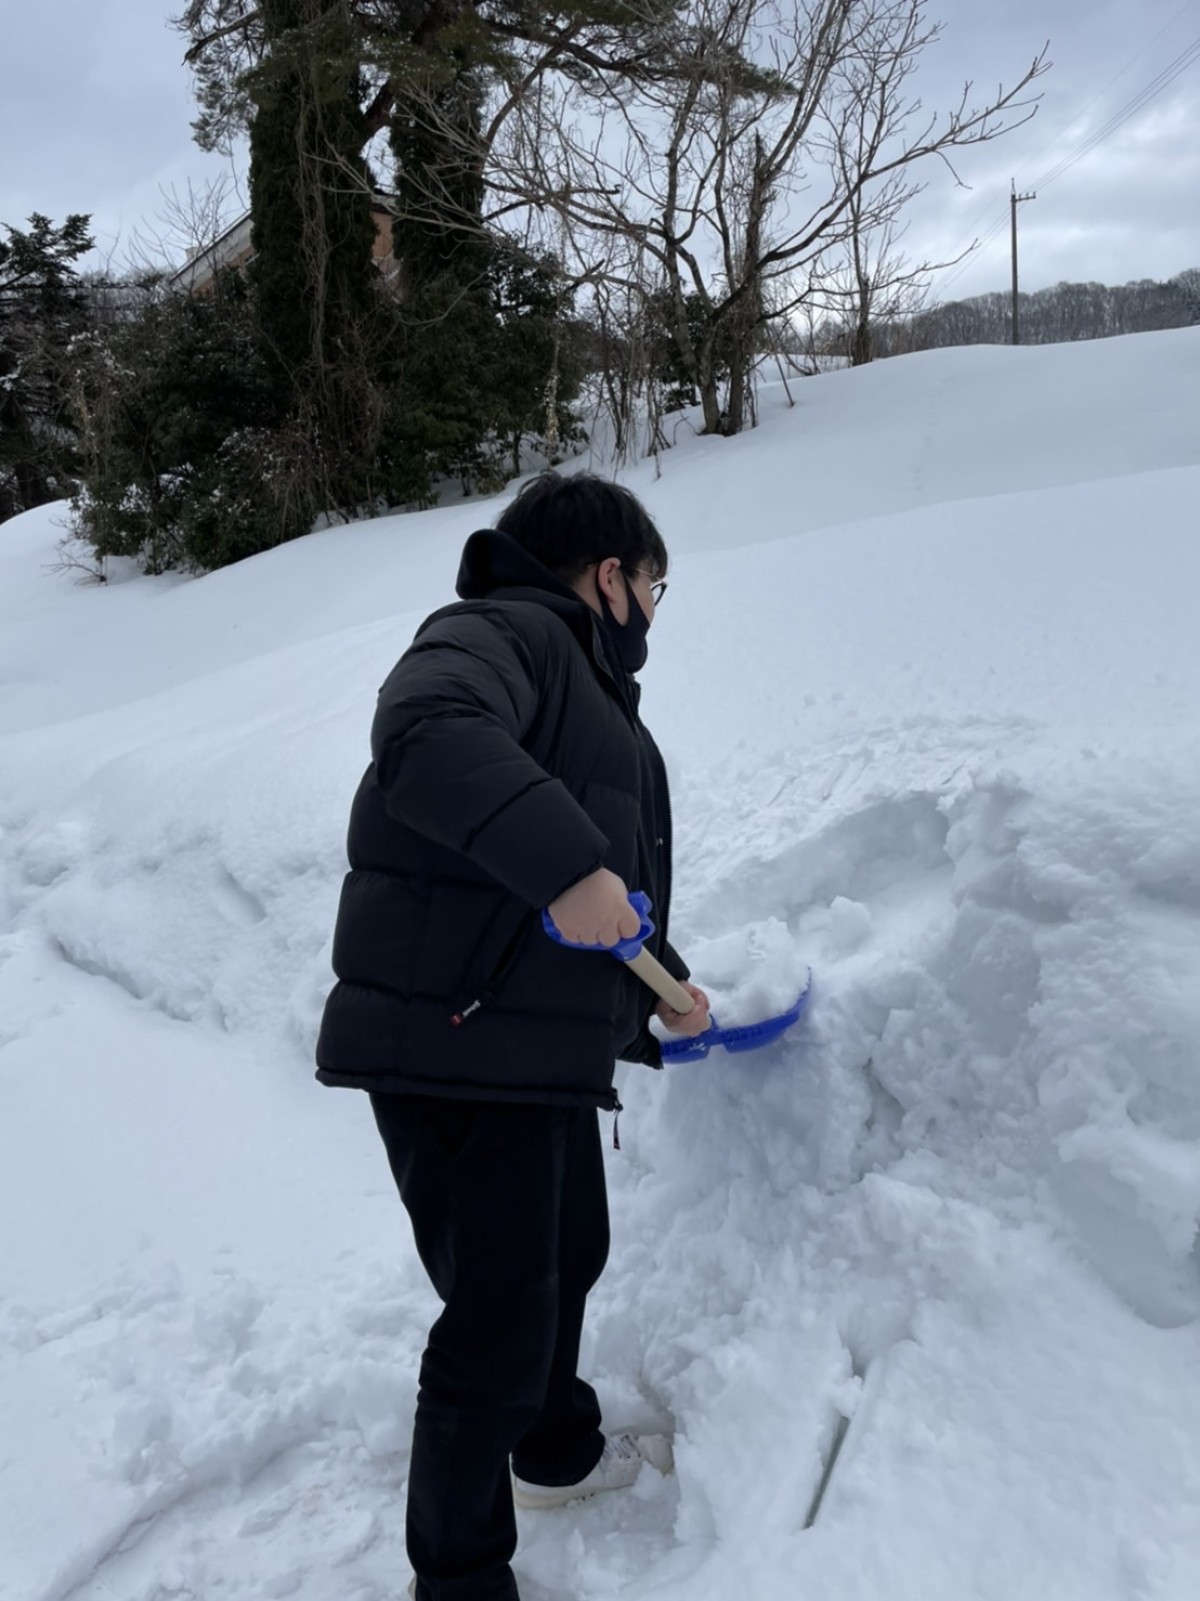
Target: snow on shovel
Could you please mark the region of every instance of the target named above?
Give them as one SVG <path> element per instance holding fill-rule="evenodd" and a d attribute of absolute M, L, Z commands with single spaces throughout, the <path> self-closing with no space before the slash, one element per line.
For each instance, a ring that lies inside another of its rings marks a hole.
<path fill-rule="evenodd" d="M 557 943 L 571 949 L 605 952 L 624 962 L 652 990 L 680 1015 L 692 1012 L 696 1002 L 643 945 L 656 928 L 650 919 L 651 902 L 643 891 L 629 894 L 630 904 L 639 916 L 641 924 L 637 934 L 612 946 L 571 942 L 561 934 L 546 909 L 542 915 L 544 929 Z M 753 1024 L 722 1028 L 710 1012 L 708 1028 L 700 1036 L 663 1042 L 661 1048 L 664 1060 L 676 1062 L 703 1059 L 715 1045 L 732 1052 L 746 1052 L 770 1044 L 798 1022 L 807 1004 L 809 989 L 807 983 L 794 1006 L 782 1014 Z"/>

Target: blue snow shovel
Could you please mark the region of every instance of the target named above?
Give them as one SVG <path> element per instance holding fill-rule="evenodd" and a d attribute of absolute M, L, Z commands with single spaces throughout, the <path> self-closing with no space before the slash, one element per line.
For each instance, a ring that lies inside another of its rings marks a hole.
<path fill-rule="evenodd" d="M 673 1009 L 682 1014 L 690 1013 L 695 1004 L 693 998 L 643 946 L 656 927 L 650 920 L 651 903 L 643 891 L 630 893 L 629 901 L 642 922 L 637 934 L 613 946 L 575 943 L 564 938 L 545 909 L 542 915 L 544 928 L 555 942 L 571 949 L 605 952 L 622 961 Z M 774 1042 L 799 1021 L 807 1004 L 809 989 L 807 983 L 795 1005 L 783 1014 L 754 1024 L 722 1028 L 711 1013 L 708 1027 L 700 1036 L 661 1043 L 663 1061 L 676 1062 L 704 1059 L 716 1045 L 735 1053 L 754 1050 Z"/>

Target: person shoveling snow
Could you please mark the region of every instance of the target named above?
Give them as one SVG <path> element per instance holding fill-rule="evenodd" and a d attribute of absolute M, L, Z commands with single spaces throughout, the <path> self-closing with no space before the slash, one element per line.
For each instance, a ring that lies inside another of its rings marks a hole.
<path fill-rule="evenodd" d="M 629 492 L 594 477 L 545 474 L 529 483 L 492 528 L 468 539 L 458 579 L 459 602 L 432 615 L 381 688 L 372 731 L 372 759 L 352 805 L 346 875 L 333 943 L 337 981 L 326 1006 L 316 1054 L 322 1083 L 366 1089 L 421 1258 L 444 1305 L 422 1359 L 408 1491 L 407 1536 L 418 1601 L 517 1601 L 515 1505 L 547 1508 L 633 1483 L 645 1460 L 669 1468 L 666 1442 L 603 1432 L 597 1395 L 576 1371 L 586 1300 L 608 1257 L 609 1223 L 597 1109 L 620 1110 L 613 1082 L 616 1059 L 663 1064 L 650 1016 L 685 1040 L 709 1028 L 709 1001 L 667 939 L 671 881 L 671 820 L 665 764 L 638 714 L 638 673 L 665 583 L 667 548 L 646 511 Z M 629 891 L 643 891 L 655 913 L 643 947 L 677 1003 L 657 998 L 611 948 L 644 932 Z M 559 940 L 544 936 L 543 910 Z"/>

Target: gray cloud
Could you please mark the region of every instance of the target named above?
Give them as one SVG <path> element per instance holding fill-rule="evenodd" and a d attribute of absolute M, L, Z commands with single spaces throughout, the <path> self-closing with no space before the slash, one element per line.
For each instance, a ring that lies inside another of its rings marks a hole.
<path fill-rule="evenodd" d="M 1164 278 L 1200 262 L 1200 162 L 1195 134 L 1200 118 L 1200 61 L 1193 62 L 1180 77 L 1102 143 L 1047 186 L 1041 182 L 1200 36 L 1200 10 L 1175 0 L 1113 0 L 1098 6 L 1065 0 L 1049 5 L 1030 0 L 1008 0 L 980 20 L 978 0 L 944 0 L 945 34 L 921 74 L 920 90 L 929 108 L 953 100 L 966 76 L 987 91 L 999 80 L 1012 81 L 1046 39 L 1053 66 L 1039 84 L 1043 100 L 1033 121 L 996 142 L 965 154 L 958 171 L 969 191 L 938 173 L 915 206 L 905 248 L 913 257 L 948 259 L 999 221 L 1001 231 L 950 279 L 944 292 L 958 296 L 1006 286 L 1009 274 L 1008 193 L 1013 178 L 1022 192 L 1037 188 L 1038 200 L 1020 208 L 1022 285 L 1032 290 L 1066 279 L 1119 283 L 1141 277 Z"/>
<path fill-rule="evenodd" d="M 159 187 L 185 187 L 189 178 L 200 185 L 227 170 L 222 158 L 203 155 L 191 140 L 190 122 L 194 114 L 188 75 L 182 64 L 185 41 L 169 27 L 170 10 L 159 0 L 58 0 L 54 3 L 8 11 L 0 41 L 0 220 L 17 225 L 34 209 L 60 220 L 70 211 L 90 213 L 101 248 L 125 239 L 163 209 Z"/>

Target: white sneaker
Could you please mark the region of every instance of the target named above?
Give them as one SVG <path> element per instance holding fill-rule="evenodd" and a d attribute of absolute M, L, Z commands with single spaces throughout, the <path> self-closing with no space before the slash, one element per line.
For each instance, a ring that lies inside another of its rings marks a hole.
<path fill-rule="evenodd" d="M 672 1465 L 671 1444 L 662 1436 L 636 1436 L 630 1432 L 607 1437 L 601 1458 L 591 1472 L 579 1482 L 562 1486 L 545 1486 L 529 1483 L 513 1475 L 514 1502 L 518 1507 L 528 1510 L 556 1508 L 607 1491 L 628 1487 L 634 1483 L 644 1462 L 648 1461 L 661 1472 L 669 1472 Z"/>
<path fill-rule="evenodd" d="M 521 1601 L 571 1601 L 571 1598 L 561 1591 L 548 1589 L 528 1577 L 514 1570 L 514 1576 L 517 1580 Z M 417 1581 L 414 1575 L 408 1586 L 406 1594 L 415 1601 Z"/>

